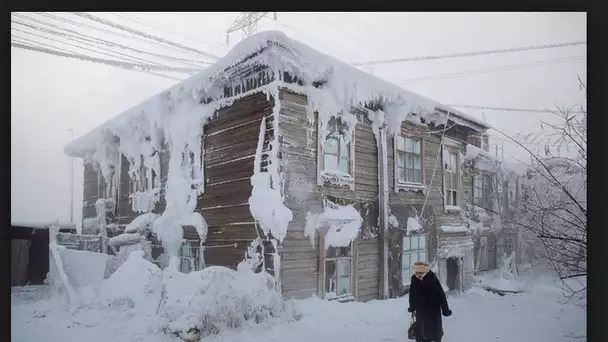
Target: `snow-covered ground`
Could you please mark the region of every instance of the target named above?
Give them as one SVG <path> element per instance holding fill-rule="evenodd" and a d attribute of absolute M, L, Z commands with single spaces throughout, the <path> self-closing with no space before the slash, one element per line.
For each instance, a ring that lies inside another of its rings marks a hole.
<path fill-rule="evenodd" d="M 451 295 L 449 301 L 454 315 L 444 319 L 445 342 L 486 342 L 490 341 L 511 342 L 545 342 L 580 341 L 586 339 L 586 310 L 572 301 L 564 304 L 562 293 L 547 277 L 539 277 L 533 281 L 528 281 L 524 293 L 501 296 L 487 292 L 477 287 L 463 295 Z M 352 342 L 387 341 L 407 341 L 406 332 L 408 322 L 407 296 L 402 298 L 364 303 L 332 303 L 315 299 L 293 301 L 294 308 L 302 316 L 298 322 L 264 323 L 226 331 L 220 335 L 204 338 L 205 341 L 331 341 L 335 340 Z M 56 299 L 50 300 L 40 295 L 41 287 L 31 287 L 30 294 L 13 289 L 11 330 L 13 341 L 59 341 L 63 342 L 82 341 L 180 341 L 153 330 L 159 325 L 155 318 L 144 319 L 140 316 L 112 310 L 84 309 L 68 311 Z"/>

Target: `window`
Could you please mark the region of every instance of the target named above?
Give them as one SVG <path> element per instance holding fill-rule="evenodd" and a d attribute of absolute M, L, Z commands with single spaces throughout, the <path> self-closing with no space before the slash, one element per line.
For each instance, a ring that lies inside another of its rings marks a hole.
<path fill-rule="evenodd" d="M 350 174 L 350 147 L 337 132 L 335 132 L 328 135 L 325 142 L 324 151 L 324 166 L 325 170 L 334 171 L 338 171 L 345 174 Z"/>
<path fill-rule="evenodd" d="M 352 244 L 347 247 L 329 247 L 325 254 L 324 290 L 326 299 L 334 299 L 343 297 L 352 296 L 352 285 L 353 281 L 352 272 Z"/>
<path fill-rule="evenodd" d="M 180 272 L 187 273 L 200 270 L 200 246 L 198 245 L 198 241 L 192 240 L 186 240 L 181 244 L 180 255 Z"/>
<path fill-rule="evenodd" d="M 485 195 L 486 186 L 487 186 L 484 175 L 476 174 L 473 177 L 473 204 L 480 207 L 484 208 L 486 206 Z"/>
<path fill-rule="evenodd" d="M 130 193 L 142 192 L 154 189 L 160 185 L 159 182 L 158 176 L 154 170 L 150 168 L 145 165 L 143 155 L 140 155 L 140 166 L 136 173 L 135 177 L 131 177 L 130 188 Z M 159 153 L 155 151 L 152 157 L 157 158 Z"/>
<path fill-rule="evenodd" d="M 420 234 L 404 235 L 402 249 L 402 282 L 405 284 L 409 283 L 412 275 L 413 275 L 412 271 L 414 263 L 418 261 L 428 262 L 427 261 L 426 235 Z"/>
<path fill-rule="evenodd" d="M 397 181 L 400 183 L 405 183 L 422 184 L 422 171 L 421 148 L 421 139 L 400 136 L 396 136 L 396 159 Z"/>
<path fill-rule="evenodd" d="M 458 159 L 456 153 L 448 150 L 444 150 L 444 190 L 445 206 L 451 207 L 458 206 L 457 196 L 458 182 Z"/>

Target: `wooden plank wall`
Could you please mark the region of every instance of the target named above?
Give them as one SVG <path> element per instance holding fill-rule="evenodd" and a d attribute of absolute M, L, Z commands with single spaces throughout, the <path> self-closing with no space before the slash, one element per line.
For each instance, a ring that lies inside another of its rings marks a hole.
<path fill-rule="evenodd" d="M 209 228 L 205 252 L 206 265 L 219 265 L 235 268 L 244 258 L 248 246 L 257 236 L 255 222 L 250 212 L 248 201 L 252 189 L 250 178 L 253 174 L 254 161 L 262 117 L 272 115 L 273 103 L 268 101 L 264 93 L 260 92 L 236 101 L 231 106 L 221 109 L 205 127 L 204 142 L 204 176 L 206 180 L 205 191 L 199 202 L 197 209 L 205 219 Z M 272 132 L 272 119 L 267 118 L 267 138 Z M 234 244 L 238 247 L 219 247 Z"/>
<path fill-rule="evenodd" d="M 22 286 L 26 285 L 28 275 L 29 255 L 31 242 L 26 239 L 11 239 L 11 286 Z"/>
<path fill-rule="evenodd" d="M 322 197 L 327 196 L 359 202 L 356 206 L 366 218 L 366 209 L 360 204 L 370 201 L 376 202 L 378 197 L 377 153 L 375 138 L 372 132 L 370 123 L 362 113 L 358 114 L 359 122 L 355 131 L 355 190 L 327 186 L 321 187 L 317 185 L 317 117 L 313 122 L 309 122 L 306 96 L 283 89 L 279 95 L 281 106 L 279 129 L 282 136 L 281 151 L 285 182 L 284 189 L 286 206 L 292 210 L 294 217 L 288 228 L 288 233 L 280 250 L 282 257 L 281 280 L 285 297 L 303 298 L 308 297 L 317 292 L 319 266 L 318 240 L 311 241 L 304 233 L 307 212 L 318 213 L 323 212 Z M 368 300 L 378 298 L 379 241 L 376 237 L 366 240 L 356 239 L 359 260 L 355 257 L 356 270 L 354 274 L 358 277 L 357 291 L 356 295 L 358 300 Z M 376 205 L 372 216 L 377 217 Z"/>

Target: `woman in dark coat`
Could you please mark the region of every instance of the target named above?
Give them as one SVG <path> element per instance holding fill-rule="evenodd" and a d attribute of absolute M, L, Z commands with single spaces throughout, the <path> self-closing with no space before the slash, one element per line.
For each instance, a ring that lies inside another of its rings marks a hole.
<path fill-rule="evenodd" d="M 411 279 L 409 295 L 409 305 L 408 312 L 414 313 L 416 321 L 419 324 L 420 330 L 416 339 L 419 342 L 430 342 L 428 341 L 441 342 L 443 336 L 442 319 L 441 315 L 449 317 L 452 313 L 448 305 L 445 293 L 437 277 L 430 269 L 428 264 L 423 262 L 416 262 L 413 268 L 414 274 Z"/>

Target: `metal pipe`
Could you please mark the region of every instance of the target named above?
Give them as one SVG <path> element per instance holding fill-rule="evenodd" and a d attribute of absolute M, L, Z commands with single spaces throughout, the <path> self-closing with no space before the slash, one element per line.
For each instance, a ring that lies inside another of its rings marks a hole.
<path fill-rule="evenodd" d="M 388 255 L 388 199 L 389 195 L 388 184 L 388 172 L 387 149 L 386 124 L 384 124 L 379 127 L 378 158 L 379 174 L 379 205 L 380 215 L 379 219 L 381 235 L 381 243 L 382 253 L 381 268 L 380 295 L 381 299 L 386 299 L 389 297 L 388 284 L 389 280 Z"/>

